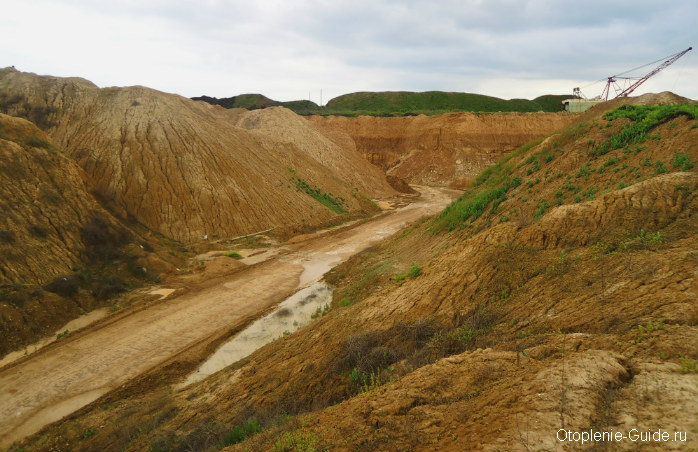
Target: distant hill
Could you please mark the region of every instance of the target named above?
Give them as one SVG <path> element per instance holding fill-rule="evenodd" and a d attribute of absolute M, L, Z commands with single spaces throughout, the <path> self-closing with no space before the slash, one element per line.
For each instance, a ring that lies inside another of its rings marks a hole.
<path fill-rule="evenodd" d="M 305 115 L 321 114 L 321 108 L 313 102 L 305 100 L 282 102 L 272 100 L 261 94 L 243 94 L 241 95 L 220 99 L 213 97 L 205 96 L 193 97 L 192 100 L 207 102 L 214 105 L 219 105 L 225 108 L 242 108 L 250 110 L 262 109 L 277 106 L 282 106 L 291 110 L 298 114 Z"/>
<path fill-rule="evenodd" d="M 206 96 L 194 97 L 193 100 L 199 100 L 229 108 L 261 109 L 273 106 L 282 106 L 288 108 L 301 115 L 330 115 L 353 116 L 361 115 L 378 116 L 405 116 L 421 114 L 430 115 L 462 111 L 469 112 L 555 112 L 560 110 L 560 102 L 571 96 L 567 95 L 543 95 L 532 100 L 522 99 L 507 100 L 495 97 L 469 93 L 458 93 L 437 91 L 421 92 L 399 92 L 360 92 L 343 95 L 330 100 L 323 108 L 310 101 L 277 102 L 260 94 L 246 94 L 220 99 Z"/>

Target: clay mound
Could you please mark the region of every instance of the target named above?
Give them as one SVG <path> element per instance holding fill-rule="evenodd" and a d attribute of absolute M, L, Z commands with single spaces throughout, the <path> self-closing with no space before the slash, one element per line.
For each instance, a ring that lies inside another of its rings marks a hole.
<path fill-rule="evenodd" d="M 142 87 L 100 89 L 85 80 L 43 77 L 7 69 L 0 71 L 0 110 L 19 116 L 35 116 L 36 120 L 59 147 L 64 147 L 89 176 L 90 187 L 112 211 L 123 210 L 127 216 L 151 229 L 181 241 L 192 242 L 215 237 L 224 238 L 274 228 L 311 228 L 338 220 L 342 210 L 354 215 L 363 212 L 366 206 L 358 192 L 374 197 L 394 193 L 384 179 L 374 180 L 375 170 L 360 158 L 345 157 L 341 162 L 333 162 L 338 152 L 327 153 L 332 143 L 326 140 L 314 146 L 319 134 L 287 141 L 265 136 L 263 132 L 251 132 L 235 124 L 241 113 Z M 318 190 L 340 203 L 341 209 L 330 210 L 308 194 L 309 190 Z M 264 118 L 279 125 L 294 118 L 284 110 L 274 109 L 264 114 Z M 316 151 L 311 154 L 300 145 Z"/>
<path fill-rule="evenodd" d="M 84 251 L 86 247 L 80 230 L 94 217 L 110 217 L 87 191 L 84 172 L 70 159 L 61 154 L 51 143 L 49 137 L 33 124 L 25 120 L 0 114 L 0 211 L 4 212 L 0 218 L 0 247 L 4 256 L 0 263 L 0 284 L 24 281 L 25 283 L 44 284 L 59 275 L 71 272 L 71 268 L 85 258 Z"/>
<path fill-rule="evenodd" d="M 316 161 L 336 174 L 340 175 L 353 186 L 369 193 L 374 193 L 378 196 L 389 196 L 391 192 L 385 185 L 385 175 L 377 168 L 371 165 L 366 165 L 366 161 L 356 150 L 343 148 L 322 133 L 317 127 L 300 116 L 283 107 L 274 107 L 265 109 L 249 111 L 242 114 L 238 117 L 237 125 L 251 131 L 260 142 L 271 147 L 282 145 L 293 146 L 300 152 L 305 152 Z"/>
<path fill-rule="evenodd" d="M 428 117 L 423 115 L 397 118 L 386 118 L 362 116 L 353 118 L 345 117 L 324 117 L 312 116 L 307 119 L 327 133 L 347 135 L 353 142 L 353 147 L 372 163 L 384 170 L 387 174 L 401 178 L 410 183 L 437 186 L 461 186 L 473 179 L 483 169 L 492 164 L 500 157 L 527 142 L 546 135 L 567 125 L 576 118 L 570 115 L 559 113 L 517 113 L 495 114 L 452 113 Z"/>

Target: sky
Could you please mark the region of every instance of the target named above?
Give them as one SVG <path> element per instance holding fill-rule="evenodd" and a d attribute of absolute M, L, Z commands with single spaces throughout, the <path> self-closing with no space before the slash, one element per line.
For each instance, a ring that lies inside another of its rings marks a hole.
<path fill-rule="evenodd" d="M 101 87 L 140 85 L 189 97 L 203 95 L 224 97 L 257 92 L 279 101 L 307 99 L 324 104 L 333 97 L 357 91 L 441 91 L 470 92 L 506 98 L 533 98 L 545 94 L 566 94 L 579 85 L 589 98 L 602 93 L 605 78 L 684 50 L 691 45 L 695 49 L 641 86 L 634 94 L 667 91 L 698 100 L 698 2 L 690 0 L 655 1 L 651 0 L 433 0 L 425 1 L 343 0 L 3 0 L 0 18 L 0 67 L 15 66 L 18 70 L 45 75 L 84 77 Z M 651 65 L 629 75 L 641 76 L 653 69 Z"/>

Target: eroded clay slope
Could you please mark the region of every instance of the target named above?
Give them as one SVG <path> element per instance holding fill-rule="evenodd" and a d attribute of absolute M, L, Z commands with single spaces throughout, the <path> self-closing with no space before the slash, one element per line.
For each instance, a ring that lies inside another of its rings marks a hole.
<path fill-rule="evenodd" d="M 379 117 L 361 116 L 357 117 L 313 116 L 307 118 L 339 143 L 357 150 L 368 160 L 384 170 L 387 174 L 401 178 L 410 183 L 437 186 L 463 186 L 473 179 L 484 168 L 492 164 L 500 157 L 526 142 L 549 134 L 567 125 L 576 118 L 572 115 L 560 113 L 511 113 L 489 114 L 454 113 L 437 116 Z"/>
<path fill-rule="evenodd" d="M 374 178 L 377 172 L 358 155 L 344 152 L 339 160 L 332 159 L 340 154 L 335 145 L 316 132 L 312 126 L 304 122 L 284 125 L 294 117 L 282 109 L 273 109 L 256 118 L 241 119 L 235 112 L 142 87 L 100 89 L 85 79 L 46 77 L 5 69 L 0 72 L 0 110 L 32 119 L 89 174 L 89 185 L 105 204 L 156 231 L 181 241 L 192 242 L 203 240 L 204 236 L 225 238 L 272 228 L 304 229 L 336 221 L 342 210 L 354 214 L 364 211 L 366 205 L 361 195 L 377 197 L 394 193 L 383 178 Z M 337 201 L 338 207 L 333 211 L 307 193 L 315 190 Z M 263 130 L 276 132 L 296 128 L 291 139 L 282 133 L 267 133 Z M 256 129 L 254 133 L 238 125 L 240 120 L 243 126 Z"/>
<path fill-rule="evenodd" d="M 104 299 L 127 288 L 127 278 L 150 276 L 167 267 L 156 255 L 145 250 L 142 241 L 101 206 L 89 192 L 84 171 L 52 144 L 50 138 L 29 121 L 0 113 L 0 235 L 0 356 L 54 331 L 66 322 L 104 303 Z M 121 272 L 129 276 L 125 279 L 117 275 Z"/>
<path fill-rule="evenodd" d="M 87 191 L 84 172 L 70 159 L 62 154 L 52 145 L 48 136 L 33 124 L 23 119 L 0 114 L 0 209 L 3 213 L 0 217 L 0 246 L 3 250 L 3 258 L 0 262 L 0 283 L 25 282 L 37 284 L 44 284 L 59 275 L 67 272 L 84 257 L 85 244 L 80 229 L 96 216 L 108 217 L 106 213 Z"/>

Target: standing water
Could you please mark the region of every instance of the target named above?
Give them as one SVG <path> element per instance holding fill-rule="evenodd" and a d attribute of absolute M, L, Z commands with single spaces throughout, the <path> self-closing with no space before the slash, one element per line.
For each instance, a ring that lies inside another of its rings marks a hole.
<path fill-rule="evenodd" d="M 332 288 L 324 282 L 319 281 L 297 292 L 279 304 L 276 310 L 270 314 L 256 321 L 228 342 L 223 345 L 195 372 L 189 375 L 182 386 L 197 382 L 249 355 L 259 348 L 276 339 L 289 334 L 307 324 L 315 317 L 328 308 L 332 300 Z"/>

